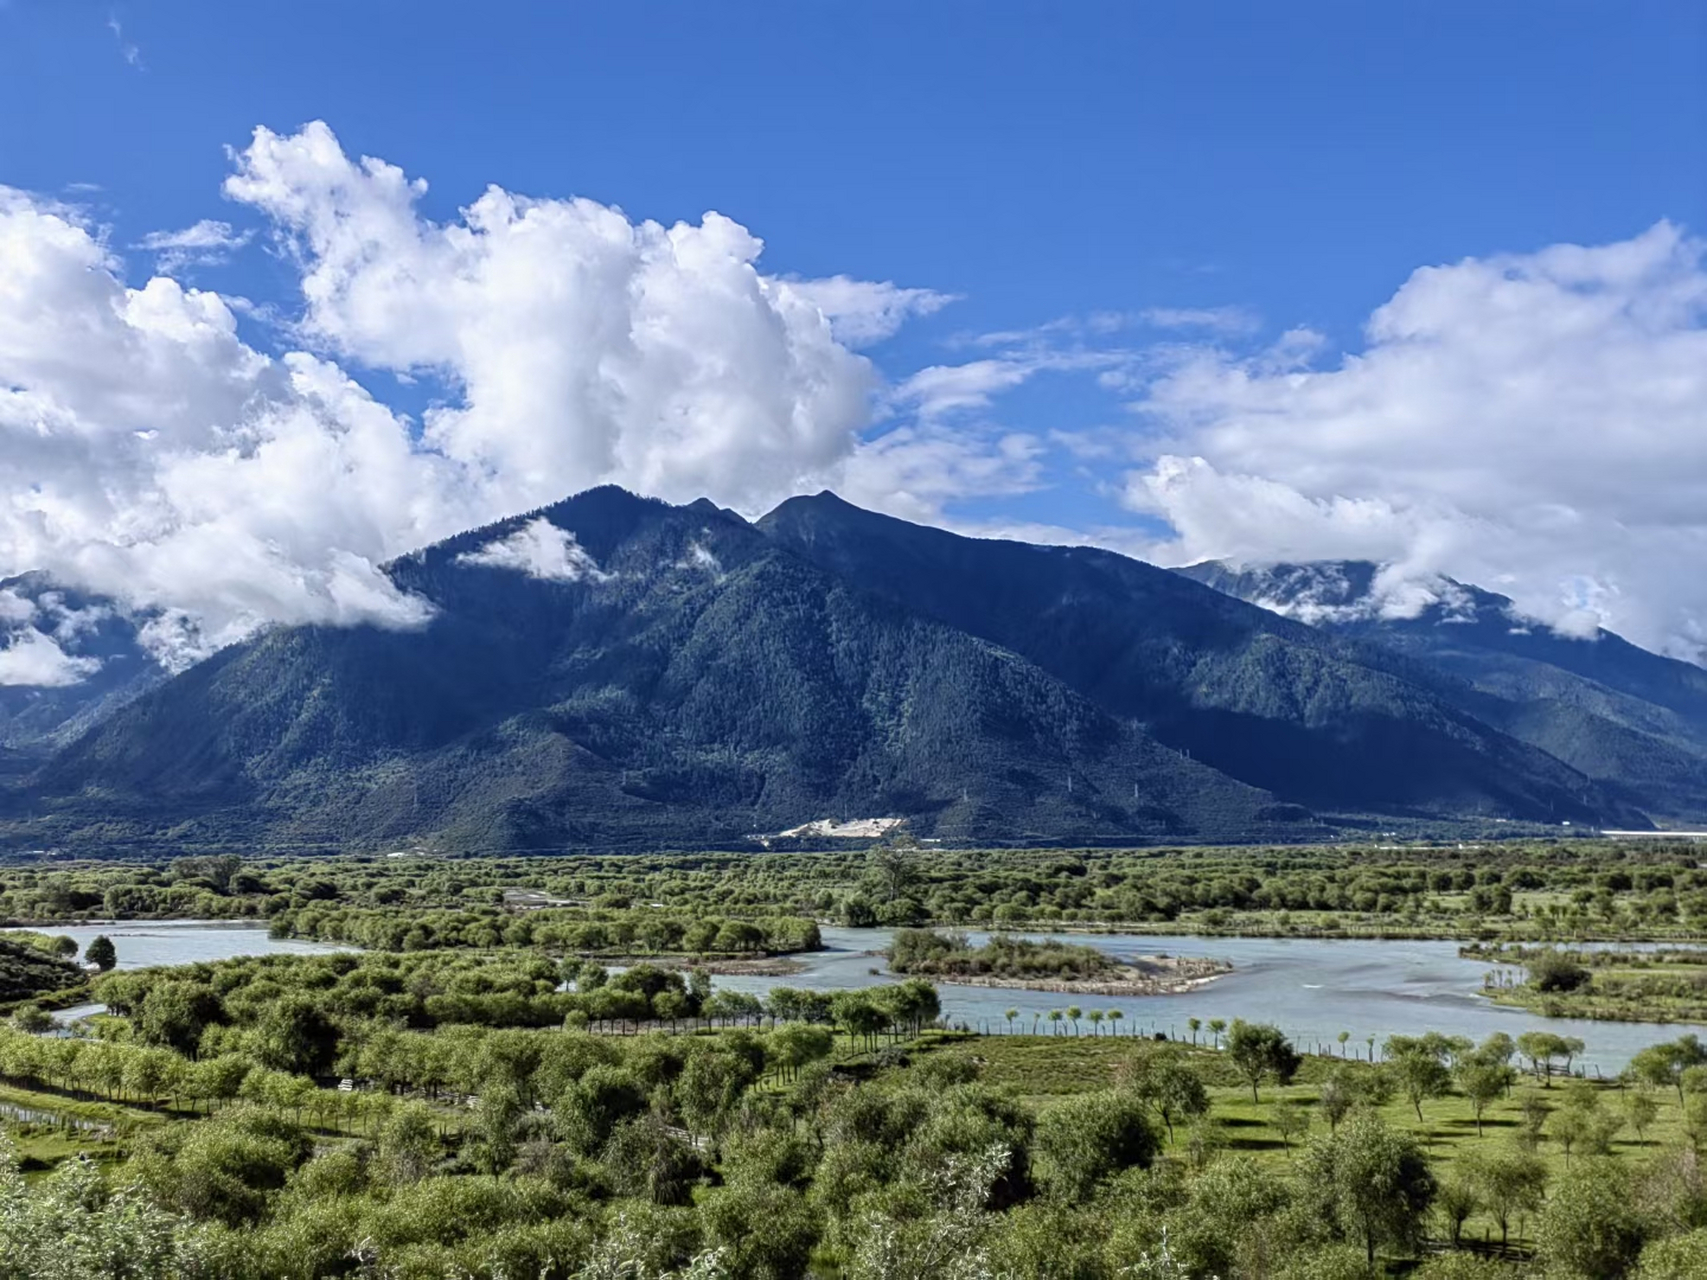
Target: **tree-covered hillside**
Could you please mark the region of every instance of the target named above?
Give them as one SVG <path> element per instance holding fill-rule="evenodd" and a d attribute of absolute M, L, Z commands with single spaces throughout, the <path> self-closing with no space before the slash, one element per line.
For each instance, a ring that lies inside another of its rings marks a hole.
<path fill-rule="evenodd" d="M 23 769 L 57 748 L 66 745 L 109 714 L 166 678 L 167 673 L 140 642 L 139 631 L 147 619 L 138 617 L 113 600 L 73 590 L 38 572 L 0 579 L 0 649 L 36 643 L 48 635 L 74 669 L 45 684 L 0 683 L 0 778 Z"/>
<path fill-rule="evenodd" d="M 124 710 L 57 758 L 36 780 L 31 801 L 57 838 L 241 839 L 273 845 L 373 843 L 435 833 L 463 848 L 533 849 L 632 845 L 725 846 L 821 817 L 907 816 L 920 834 L 994 843 L 1236 837 L 1296 818 L 1263 793 L 1165 747 L 1015 654 L 877 599 L 777 546 L 746 523 L 705 503 L 683 509 L 599 489 L 542 512 L 462 536 L 391 566 L 398 585 L 432 602 L 435 617 L 422 630 L 283 628 L 222 653 Z M 473 558 L 543 521 L 570 535 L 585 568 L 550 580 Z"/>
<path fill-rule="evenodd" d="M 1379 566 L 1366 562 L 1326 562 L 1239 568 L 1208 561 L 1179 572 L 1217 589 L 1408 659 L 1418 677 L 1466 711 L 1578 769 L 1609 792 L 1658 817 L 1698 821 L 1707 817 L 1707 669 L 1645 650 L 1604 629 L 1587 636 L 1568 636 L 1517 613 L 1508 597 L 1444 578 L 1408 609 L 1385 606 L 1376 585 Z"/>
<path fill-rule="evenodd" d="M 428 605 L 430 620 L 417 629 L 281 627 L 224 651 L 122 707 L 0 794 L 0 840 L 13 846 L 372 848 L 427 838 L 463 850 L 740 846 L 818 819 L 905 818 L 917 836 L 984 845 L 1319 838 L 1333 823 L 1514 820 L 1644 825 L 1632 788 L 1595 783 L 1514 720 L 1513 708 L 1392 650 L 1338 638 L 1114 553 L 969 539 L 860 511 L 829 495 L 791 501 L 756 526 L 705 501 L 679 508 L 607 487 L 443 542 L 387 566 L 395 584 Z"/>
<path fill-rule="evenodd" d="M 821 566 L 920 613 L 1019 653 L 1113 714 L 1139 719 L 1160 740 L 1253 785 L 1314 808 L 1359 812 L 1495 813 L 1553 821 L 1642 820 L 1639 815 L 1554 758 L 1474 717 L 1427 686 L 1329 635 L 1149 565 L 1106 551 L 965 538 L 863 511 L 829 494 L 787 501 L 761 523 L 769 535 Z"/>

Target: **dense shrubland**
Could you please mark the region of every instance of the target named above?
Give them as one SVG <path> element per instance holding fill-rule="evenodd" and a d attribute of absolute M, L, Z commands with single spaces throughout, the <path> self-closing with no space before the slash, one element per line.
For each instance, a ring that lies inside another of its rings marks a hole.
<path fill-rule="evenodd" d="M 971 946 L 964 934 L 947 934 L 928 930 L 906 929 L 896 931 L 887 956 L 894 972 L 949 979 L 990 978 L 1084 979 L 1118 972 L 1120 965 L 1106 954 L 1091 947 L 997 935 L 981 946 Z"/>
<path fill-rule="evenodd" d="M 1537 941 L 1592 938 L 1686 938 L 1707 933 L 1707 872 L 1687 849 L 1655 843 L 1565 842 L 1430 848 L 1361 847 L 964 852 L 920 849 L 901 838 L 846 853 L 475 859 L 400 857 L 301 859 L 181 858 L 167 864 L 83 863 L 0 867 L 0 914 L 22 922 L 109 918 L 207 918 L 269 920 L 297 934 L 377 946 L 502 945 L 519 919 L 535 916 L 561 940 L 585 925 L 584 951 L 739 952 L 755 945 L 715 936 L 729 921 L 758 925 L 766 934 L 758 949 L 781 952 L 811 947 L 810 921 L 901 927 L 1121 927 L 1164 932 L 1431 935 Z M 561 903 L 537 912 L 513 910 L 524 892 Z"/>
<path fill-rule="evenodd" d="M 1671 852 L 1600 846 L 1394 851 L 1354 858 L 1345 850 L 1003 855 L 976 860 L 890 843 L 856 854 L 511 861 L 186 859 L 167 865 L 74 864 L 0 869 L 0 901 L 13 918 L 57 922 L 117 913 L 255 919 L 284 934 L 357 944 L 364 950 L 104 972 L 91 991 L 110 1008 L 72 1036 L 44 1035 L 28 1007 L 0 1029 L 0 1111 L 15 1118 L 17 1155 L 0 1161 L 0 1280 L 10 1276 L 627 1280 L 1013 1278 L 1317 1280 L 1406 1273 L 1421 1280 L 1686 1277 L 1707 1271 L 1707 1049 L 1688 1035 L 1643 1051 L 1616 1083 L 1575 1076 L 1581 1041 L 1540 1031 L 1476 1044 L 1420 1029 L 1382 1044 L 1379 1063 L 1303 1055 L 1261 1022 L 1215 1023 L 1190 1045 L 1107 1035 L 977 1037 L 944 1031 L 930 974 L 1058 978 L 1105 958 L 1082 947 L 998 937 L 988 949 L 911 922 L 1051 924 L 1288 932 L 1441 931 L 1540 938 L 1587 923 L 1682 934 L 1693 928 L 1701 877 Z M 776 988 L 763 998 L 718 988 L 690 956 L 750 956 L 816 946 L 816 920 L 887 920 L 903 982 L 839 993 Z M 1624 970 L 1582 954 L 1488 953 L 1565 1000 Z M 45 933 L 11 948 L 59 966 L 63 944 Z"/>
<path fill-rule="evenodd" d="M 281 911 L 270 919 L 274 936 L 309 938 L 376 949 L 407 951 L 466 948 L 529 947 L 588 955 L 675 954 L 776 954 L 817 949 L 821 945 L 817 925 L 808 918 L 764 916 L 742 919 L 673 912 L 657 907 L 588 909 L 468 910 L 431 909 L 401 917 L 395 910 L 309 906 Z"/>
<path fill-rule="evenodd" d="M 81 967 L 67 959 L 64 952 L 0 937 L 0 1004 L 38 998 L 82 987 L 88 977 Z M 70 954 L 77 953 L 74 942 Z"/>
<path fill-rule="evenodd" d="M 1512 945 L 1463 947 L 1464 955 L 1494 963 L 1484 978 L 1485 991 L 1497 1001 L 1530 1008 L 1545 1015 L 1656 1022 L 1707 1020 L 1707 949 L 1662 948 L 1642 950 L 1607 948 L 1580 949 Z"/>
<path fill-rule="evenodd" d="M 814 1274 L 864 1280 L 904 1277 L 1221 1277 L 1225 1280 L 1366 1280 L 1392 1262 L 1423 1257 L 1422 1280 L 1694 1276 L 1706 1255 L 1707 1179 L 1694 1152 L 1707 1138 L 1707 1094 L 1691 1091 L 1706 1051 L 1687 1039 L 1654 1048 L 1623 1088 L 1523 1080 L 1518 1046 L 1497 1037 L 1479 1047 L 1433 1035 L 1389 1041 L 1383 1065 L 1299 1057 L 1270 1027 L 1235 1023 L 1222 1053 L 1173 1043 L 912 1034 L 901 991 L 863 993 L 877 1005 L 897 1001 L 868 1038 L 851 1003 L 794 992 L 785 1001 L 828 1018 L 678 1034 L 613 1035 L 458 1024 L 428 1032 L 375 1028 L 328 1051 L 362 1085 L 344 1092 L 274 1063 L 279 1025 L 257 1016 L 263 1036 L 208 1040 L 198 1058 L 143 1042 L 141 1013 L 113 1017 L 100 1040 L 46 1039 L 0 1028 L 2 1088 L 75 1107 L 88 1095 L 121 1102 L 112 1138 L 89 1143 L 106 1168 L 73 1157 L 31 1182 L 14 1156 L 0 1159 L 0 1276 L 278 1278 L 383 1277 L 786 1279 Z M 251 991 L 259 981 L 238 964 L 229 991 Z"/>

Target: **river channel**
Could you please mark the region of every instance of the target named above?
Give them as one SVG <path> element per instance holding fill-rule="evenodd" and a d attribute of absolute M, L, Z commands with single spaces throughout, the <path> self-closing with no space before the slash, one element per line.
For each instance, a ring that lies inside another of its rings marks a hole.
<path fill-rule="evenodd" d="M 1590 1072 L 1617 1073 L 1641 1047 L 1691 1031 L 1707 1036 L 1707 1028 L 1680 1024 L 1661 1025 L 1543 1018 L 1520 1009 L 1497 1005 L 1478 995 L 1488 963 L 1460 958 L 1455 941 L 1341 940 L 1026 933 L 1090 946 L 1117 956 L 1163 953 L 1230 960 L 1235 971 L 1193 991 L 1177 995 L 1126 998 L 1080 997 L 1053 992 L 938 985 L 944 1016 L 952 1023 L 998 1033 L 1012 1028 L 1049 1030 L 1047 1012 L 1078 1004 L 1083 1011 L 1119 1009 L 1121 1034 L 1162 1032 L 1189 1039 L 1188 1019 L 1243 1019 L 1277 1024 L 1300 1048 L 1340 1052 L 1339 1032 L 1351 1035 L 1344 1052 L 1368 1054 L 1368 1039 L 1433 1030 L 1479 1040 L 1499 1030 L 1515 1036 L 1532 1029 L 1583 1039 L 1588 1051 L 1578 1060 Z M 719 977 L 715 984 L 759 995 L 778 985 L 830 990 L 894 981 L 880 953 L 890 942 L 889 930 L 824 927 L 825 951 L 802 956 L 806 971 L 786 978 Z M 1091 1024 L 1081 1018 L 1079 1033 L 1091 1034 Z M 1004 1015 L 1009 1008 L 1020 1011 L 1011 1025 Z M 986 941 L 986 934 L 970 933 L 973 943 Z"/>
<path fill-rule="evenodd" d="M 115 945 L 119 970 L 274 954 L 323 954 L 351 950 L 346 947 L 304 940 L 272 938 L 266 925 L 192 920 L 115 922 L 60 927 L 49 925 L 38 926 L 35 931 L 75 939 L 81 952 L 96 936 L 106 935 Z M 90 1003 L 68 1007 L 52 1015 L 63 1026 L 104 1011 L 105 1005 Z"/>
<path fill-rule="evenodd" d="M 1589 1072 L 1616 1073 L 1639 1048 L 1692 1031 L 1707 1037 L 1707 1027 L 1550 1019 L 1491 1003 L 1478 994 L 1487 964 L 1458 957 L 1456 943 L 1447 941 L 1208 938 L 1190 936 L 1031 934 L 1095 947 L 1116 956 L 1162 953 L 1225 959 L 1235 971 L 1188 994 L 1132 998 L 1080 997 L 1051 992 L 939 985 L 945 1019 L 994 1033 L 1050 1029 L 1047 1012 L 1077 1004 L 1083 1011 L 1119 1009 L 1121 1034 L 1167 1033 L 1189 1039 L 1188 1018 L 1274 1022 L 1303 1049 L 1340 1051 L 1339 1033 L 1350 1033 L 1345 1053 L 1368 1054 L 1368 1040 L 1433 1030 L 1480 1039 L 1499 1030 L 1514 1036 L 1536 1028 L 1583 1039 L 1588 1050 L 1579 1060 Z M 348 949 L 315 942 L 271 938 L 264 926 L 195 921 L 89 924 L 43 931 L 68 934 L 83 946 L 100 933 L 114 940 L 121 969 L 269 954 L 321 954 Z M 788 977 L 719 976 L 715 986 L 761 995 L 778 985 L 840 991 L 894 981 L 881 954 L 892 938 L 889 930 L 824 927 L 825 950 L 800 956 L 805 971 Z M 67 1022 L 100 1010 L 94 1004 L 61 1011 L 56 1017 Z M 1080 1019 L 1079 1033 L 1091 1034 L 1089 1019 Z M 1004 1015 L 1009 1008 L 1019 1011 L 1011 1024 Z M 981 944 L 988 935 L 973 933 L 970 940 Z"/>

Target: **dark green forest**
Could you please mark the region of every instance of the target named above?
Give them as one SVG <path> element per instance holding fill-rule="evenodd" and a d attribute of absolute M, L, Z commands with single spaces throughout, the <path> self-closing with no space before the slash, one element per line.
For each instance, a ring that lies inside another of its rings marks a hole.
<path fill-rule="evenodd" d="M 432 622 L 416 631 L 301 626 L 272 629 L 165 680 L 139 684 L 23 742 L 0 772 L 0 847 L 151 856 L 187 851 L 502 853 L 776 848 L 784 833 L 819 820 L 904 818 L 916 835 L 960 848 L 1310 841 L 1382 831 L 1475 838 L 1580 825 L 1639 828 L 1687 809 L 1677 783 L 1679 733 L 1625 741 L 1610 718 L 1593 734 L 1531 732 L 1521 715 L 1545 710 L 1539 691 L 1494 705 L 1454 674 L 1399 650 L 1305 626 L 1180 575 L 1107 552 L 969 539 L 864 512 L 828 495 L 792 500 L 755 525 L 704 502 L 678 508 L 606 487 L 422 550 L 386 566 L 397 588 L 432 604 Z M 467 560 L 468 554 L 538 518 L 569 532 L 601 569 L 576 581 L 546 581 Z M 1682 725 L 1692 704 L 1675 698 L 1655 710 Z"/>

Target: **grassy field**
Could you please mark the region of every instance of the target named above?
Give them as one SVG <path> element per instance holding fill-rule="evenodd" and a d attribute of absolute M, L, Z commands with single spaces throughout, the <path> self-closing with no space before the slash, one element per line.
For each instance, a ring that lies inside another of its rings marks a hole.
<path fill-rule="evenodd" d="M 1707 951 L 1695 946 L 1649 950 L 1561 950 L 1562 955 L 1536 948 L 1473 946 L 1460 951 L 1492 966 L 1483 992 L 1495 1002 L 1529 1009 L 1546 1016 L 1646 1022 L 1698 1022 L 1707 1019 Z M 1542 958 L 1570 969 L 1570 981 L 1543 984 L 1532 971 L 1524 982 L 1517 979 Z"/>
<path fill-rule="evenodd" d="M 1318 1105 L 1321 1081 L 1343 1064 L 1363 1073 L 1373 1068 L 1353 1061 L 1306 1055 L 1295 1080 L 1289 1086 L 1260 1085 L 1258 1102 L 1226 1056 L 1211 1048 L 1172 1044 L 1163 1049 L 1186 1055 L 1209 1085 L 1215 1146 L 1285 1168 L 1312 1134 L 1327 1132 L 1327 1123 Z M 933 1054 L 965 1057 L 980 1063 L 982 1082 L 1011 1091 L 1042 1108 L 1075 1093 L 1117 1086 L 1121 1064 L 1143 1048 L 1146 1042 L 1104 1037 L 967 1036 L 932 1032 L 914 1046 L 910 1065 L 893 1073 L 899 1080 Z M 1443 1180 L 1467 1153 L 1514 1142 L 1522 1128 L 1525 1098 L 1535 1097 L 1551 1108 L 1564 1101 L 1567 1082 L 1556 1077 L 1549 1085 L 1522 1074 L 1509 1093 L 1484 1111 L 1480 1136 L 1468 1101 L 1456 1095 L 1422 1101 L 1420 1122 L 1411 1101 L 1399 1093 L 1380 1110 L 1390 1127 L 1413 1134 Z M 1689 1142 L 1677 1093 L 1654 1090 L 1648 1093 L 1658 1110 L 1640 1137 L 1627 1121 L 1612 1142 L 1612 1155 L 1639 1160 Z M 1629 1090 L 1611 1081 L 1589 1081 L 1606 1113 L 1624 1119 Z M 1552 1181 L 1567 1168 L 1567 1153 L 1545 1132 L 1537 1151 Z M 1498 1241 L 1500 1232 L 1494 1220 L 1479 1213 L 1466 1222 L 1466 1239 Z M 1286 1138 L 1275 1119 L 1285 1109 L 1301 1110 L 1310 1120 L 1304 1135 Z M 1188 1158 L 1186 1133 L 1181 1128 L 1170 1151 L 1181 1159 Z M 1521 1225 L 1515 1224 L 1510 1243 L 1521 1248 L 1528 1243 Z"/>

